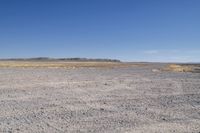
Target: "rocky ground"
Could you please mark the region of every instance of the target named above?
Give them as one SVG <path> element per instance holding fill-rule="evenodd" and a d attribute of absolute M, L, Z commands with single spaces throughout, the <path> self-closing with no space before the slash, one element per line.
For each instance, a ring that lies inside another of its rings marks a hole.
<path fill-rule="evenodd" d="M 73 133 L 89 133 L 87 132 L 107 133 L 169 133 L 173 132 L 178 133 L 200 133 L 200 73 L 159 71 L 163 64 L 151 64 L 147 66 L 139 66 L 112 68 L 79 68 L 75 69 L 57 68 L 0 68 L 0 132 L 5 133 L 19 133 L 64 133 L 68 132 Z"/>

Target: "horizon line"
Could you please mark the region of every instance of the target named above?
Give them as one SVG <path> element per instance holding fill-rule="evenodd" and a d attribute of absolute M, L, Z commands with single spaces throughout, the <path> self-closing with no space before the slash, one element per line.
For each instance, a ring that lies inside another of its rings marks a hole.
<path fill-rule="evenodd" d="M 150 61 L 143 61 L 145 60 L 137 61 L 126 61 L 118 59 L 108 58 L 94 58 L 78 57 L 26 57 L 14 58 L 11 57 L 7 58 L 0 58 L 0 61 L 21 61 L 25 60 L 29 61 L 33 60 L 32 61 L 36 60 L 41 61 L 48 61 L 46 60 L 53 61 L 59 60 L 62 61 L 100 61 L 113 62 L 134 63 L 179 63 L 183 64 L 181 63 L 194 64 L 200 64 L 200 62 L 190 61 L 192 62 L 176 61 L 152 61 L 154 60 Z"/>

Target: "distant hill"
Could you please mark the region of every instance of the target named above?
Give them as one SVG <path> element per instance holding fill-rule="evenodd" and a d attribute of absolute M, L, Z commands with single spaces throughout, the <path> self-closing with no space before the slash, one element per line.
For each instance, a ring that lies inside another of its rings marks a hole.
<path fill-rule="evenodd" d="M 88 62 L 92 61 L 97 62 L 121 62 L 120 60 L 114 59 L 98 59 L 82 58 L 57 58 L 41 57 L 38 57 L 34 58 L 14 58 L 4 59 L 0 59 L 0 61 L 75 61 Z"/>

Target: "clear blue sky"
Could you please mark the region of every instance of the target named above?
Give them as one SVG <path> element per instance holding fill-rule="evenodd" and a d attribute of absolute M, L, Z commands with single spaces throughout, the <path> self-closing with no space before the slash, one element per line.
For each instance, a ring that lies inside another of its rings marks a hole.
<path fill-rule="evenodd" d="M 200 62 L 200 0 L 0 0 L 0 58 L 38 57 L 77 57 L 100 58 L 114 58 L 126 61 L 159 61 Z"/>

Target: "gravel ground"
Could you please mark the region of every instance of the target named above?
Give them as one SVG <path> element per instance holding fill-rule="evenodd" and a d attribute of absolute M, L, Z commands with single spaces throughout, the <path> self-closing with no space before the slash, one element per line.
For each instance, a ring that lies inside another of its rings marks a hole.
<path fill-rule="evenodd" d="M 0 132 L 5 133 L 19 132 L 26 133 L 64 133 L 68 132 L 73 133 L 87 133 L 89 132 L 106 133 L 169 133 L 173 132 L 178 133 L 200 133 L 200 73 L 187 73 L 167 72 L 151 71 L 162 66 L 157 64 L 152 64 L 148 66 L 117 68 L 110 69 L 104 68 L 81 68 L 77 69 L 47 68 L 0 68 Z"/>

